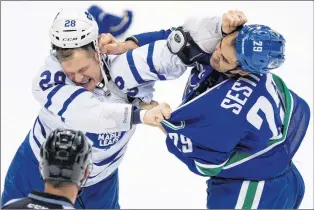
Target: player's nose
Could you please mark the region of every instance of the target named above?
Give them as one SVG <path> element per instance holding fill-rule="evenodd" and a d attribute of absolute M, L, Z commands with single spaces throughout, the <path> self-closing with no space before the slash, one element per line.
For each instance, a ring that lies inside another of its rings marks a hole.
<path fill-rule="evenodd" d="M 220 60 L 219 57 L 219 56 L 213 54 L 212 57 L 215 64 L 218 65 Z"/>

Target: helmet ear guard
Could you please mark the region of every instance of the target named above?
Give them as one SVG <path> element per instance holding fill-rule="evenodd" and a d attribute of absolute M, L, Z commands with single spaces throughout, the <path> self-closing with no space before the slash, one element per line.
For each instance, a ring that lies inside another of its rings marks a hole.
<path fill-rule="evenodd" d="M 237 58 L 240 64 L 240 68 L 249 72 L 254 73 L 262 74 L 266 73 L 270 70 L 280 67 L 285 61 L 285 40 L 283 36 L 269 27 L 264 25 L 245 25 L 239 32 L 236 39 L 236 52 Z"/>

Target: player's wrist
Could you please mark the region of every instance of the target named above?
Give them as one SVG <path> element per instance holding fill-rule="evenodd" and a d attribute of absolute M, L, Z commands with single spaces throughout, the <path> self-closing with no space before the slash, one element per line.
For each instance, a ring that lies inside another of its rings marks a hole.
<path fill-rule="evenodd" d="M 221 33 L 223 37 L 225 37 L 229 34 L 227 32 L 226 34 L 223 30 L 223 27 L 221 25 Z"/>
<path fill-rule="evenodd" d="M 140 120 L 143 124 L 144 122 L 144 117 L 146 113 L 148 110 L 141 110 L 140 113 Z"/>
<path fill-rule="evenodd" d="M 117 43 L 119 44 L 120 53 L 123 53 L 129 50 L 131 50 L 135 49 L 139 47 L 136 43 L 130 40 L 126 41 Z"/>

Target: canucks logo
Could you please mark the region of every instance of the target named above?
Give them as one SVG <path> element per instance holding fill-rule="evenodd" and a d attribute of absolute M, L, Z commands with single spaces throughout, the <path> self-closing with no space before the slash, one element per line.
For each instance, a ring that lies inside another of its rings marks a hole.
<path fill-rule="evenodd" d="M 114 133 L 104 133 L 100 134 L 90 133 L 86 133 L 86 135 L 93 143 L 93 145 L 92 146 L 96 148 L 101 149 L 107 150 L 108 149 L 112 146 L 116 144 L 118 141 L 122 139 L 125 133 L 126 132 L 116 132 Z"/>

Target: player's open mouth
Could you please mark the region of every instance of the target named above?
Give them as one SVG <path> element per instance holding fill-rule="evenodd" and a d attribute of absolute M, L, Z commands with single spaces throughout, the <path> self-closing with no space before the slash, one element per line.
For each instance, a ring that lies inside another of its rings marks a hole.
<path fill-rule="evenodd" d="M 84 85 L 91 81 L 91 79 L 87 79 L 87 80 L 80 83 L 80 85 Z"/>

